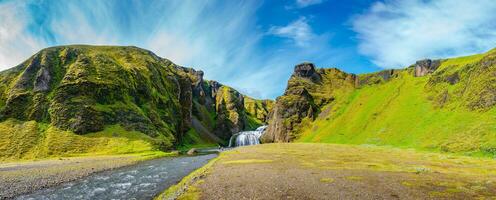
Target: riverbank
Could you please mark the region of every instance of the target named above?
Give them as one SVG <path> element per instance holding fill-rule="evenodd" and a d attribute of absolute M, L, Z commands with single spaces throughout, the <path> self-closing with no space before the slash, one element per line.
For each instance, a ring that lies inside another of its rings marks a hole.
<path fill-rule="evenodd" d="M 116 155 L 95 156 L 56 158 L 32 161 L 4 162 L 0 162 L 0 199 L 12 198 L 19 195 L 33 192 L 41 189 L 58 185 L 65 182 L 73 181 L 97 172 L 118 168 L 135 164 L 142 161 L 165 156 L 176 155 L 172 153 L 156 152 L 147 152 L 149 153 Z"/>
<path fill-rule="evenodd" d="M 496 160 L 444 154 L 419 152 L 413 150 L 397 149 L 385 147 L 345 145 L 293 143 L 295 144 L 267 144 L 237 148 L 230 151 L 222 152 L 216 161 L 210 164 L 183 180 L 181 187 L 172 187 L 166 193 L 173 194 L 180 194 L 178 199 L 461 199 L 496 198 Z"/>

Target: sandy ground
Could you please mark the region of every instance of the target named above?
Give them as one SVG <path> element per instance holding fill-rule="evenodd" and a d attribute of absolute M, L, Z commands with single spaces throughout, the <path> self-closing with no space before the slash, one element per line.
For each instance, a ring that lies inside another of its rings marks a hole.
<path fill-rule="evenodd" d="M 124 155 L 120 156 L 110 156 L 84 157 L 66 158 L 54 160 L 30 161 L 22 162 L 0 163 L 0 199 L 6 199 L 14 197 L 18 195 L 27 193 L 47 187 L 53 186 L 65 182 L 75 180 L 93 173 L 116 168 L 128 165 L 134 164 L 139 161 L 139 156 L 133 155 Z"/>
<path fill-rule="evenodd" d="M 268 144 L 247 147 L 243 147 L 222 153 L 217 161 L 208 169 L 207 173 L 190 185 L 180 199 L 323 199 L 496 199 L 496 159 L 485 159 L 430 153 L 419 153 L 412 150 L 404 150 L 388 148 L 360 146 L 320 144 Z"/>

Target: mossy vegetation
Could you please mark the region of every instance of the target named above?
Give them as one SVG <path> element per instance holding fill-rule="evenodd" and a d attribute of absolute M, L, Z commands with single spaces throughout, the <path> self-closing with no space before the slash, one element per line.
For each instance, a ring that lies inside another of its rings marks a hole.
<path fill-rule="evenodd" d="M 386 70 L 374 73 L 358 75 L 349 74 L 335 69 L 315 69 L 301 73 L 303 64 L 297 66 L 284 95 L 278 98 L 274 112 L 269 121 L 268 135 L 279 136 L 281 141 L 313 142 L 359 144 L 390 145 L 399 147 L 446 152 L 462 153 L 495 157 L 496 138 L 496 51 L 491 51 L 484 54 L 441 60 L 438 68 L 424 76 L 414 76 L 415 66 L 399 70 Z M 297 74 L 307 74 L 303 76 Z"/>
<path fill-rule="evenodd" d="M 10 118 L 27 121 L 34 120 L 38 122 L 49 123 L 62 130 L 67 130 L 80 134 L 101 131 L 108 125 L 119 123 L 127 129 L 140 131 L 152 137 L 161 139 L 159 146 L 163 149 L 171 148 L 181 127 L 181 112 L 177 86 L 174 79 L 176 75 L 174 69 L 175 65 L 170 61 L 160 58 L 148 51 L 134 47 L 84 46 L 63 46 L 44 49 L 20 65 L 12 69 L 1 73 L 4 99 L 0 117 L 4 120 Z"/>
<path fill-rule="evenodd" d="M 263 122 L 256 118 L 257 113 L 253 113 L 253 117 L 247 118 L 243 104 L 243 95 L 232 88 L 213 81 L 203 81 L 203 72 L 179 66 L 146 50 L 130 46 L 103 46 L 71 45 L 44 49 L 14 68 L 0 72 L 0 122 L 4 128 L 14 125 L 18 130 L 9 130 L 9 134 L 0 137 L 10 137 L 6 142 L 23 141 L 20 146 L 3 146 L 10 149 L 3 155 L 10 158 L 31 158 L 55 155 L 78 154 L 88 152 L 107 154 L 141 152 L 148 149 L 167 151 L 171 149 L 212 146 L 224 143 L 232 134 Z M 124 141 L 108 135 L 111 133 L 115 135 L 130 141 Z M 90 142 L 97 143 L 96 147 L 92 149 Z M 42 145 L 43 141 L 53 143 Z M 44 130 L 33 131 L 39 127 Z M 257 108 L 267 111 L 266 107 Z M 110 140 L 100 138 L 115 138 Z M 199 121 L 196 125 L 193 120 Z"/>
<path fill-rule="evenodd" d="M 185 152 L 193 148 L 202 148 L 217 147 L 219 144 L 215 141 L 210 138 L 201 135 L 193 128 L 192 128 L 185 134 L 184 139 L 180 146 L 178 146 L 178 150 Z"/>
<path fill-rule="evenodd" d="M 251 130 L 252 130 L 264 124 L 267 120 L 270 111 L 271 111 L 274 102 L 271 100 L 262 100 L 254 99 L 250 97 L 246 96 L 244 96 L 244 106 L 247 116 L 248 126 L 244 129 Z"/>

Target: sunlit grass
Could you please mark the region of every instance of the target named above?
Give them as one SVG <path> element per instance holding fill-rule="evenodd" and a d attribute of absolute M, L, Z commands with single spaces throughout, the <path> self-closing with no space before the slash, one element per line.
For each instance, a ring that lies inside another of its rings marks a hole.
<path fill-rule="evenodd" d="M 42 159 L 58 157 L 92 156 L 105 155 L 133 154 L 148 158 L 166 156 L 170 154 L 158 150 L 153 143 L 154 139 L 142 133 L 135 131 L 127 131 L 118 125 L 108 126 L 103 131 L 82 135 L 78 135 L 68 131 L 63 131 L 49 125 L 35 122 L 34 121 L 24 122 L 11 119 L 0 123 L 0 155 L 0 160 L 6 161 L 24 159 L 22 160 Z"/>

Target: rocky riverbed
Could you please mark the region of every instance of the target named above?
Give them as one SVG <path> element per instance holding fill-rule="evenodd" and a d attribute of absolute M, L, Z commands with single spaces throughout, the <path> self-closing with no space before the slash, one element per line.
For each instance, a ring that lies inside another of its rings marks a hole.
<path fill-rule="evenodd" d="M 97 199 L 125 199 L 148 200 L 153 198 L 159 193 L 179 181 L 194 170 L 204 165 L 211 159 L 217 156 L 217 154 L 207 154 L 209 155 L 187 156 L 167 157 L 150 160 L 117 169 L 94 174 L 80 179 L 62 184 L 61 185 L 40 190 L 27 195 L 18 196 L 14 199 L 22 200 L 41 199 L 59 200 L 72 199 L 90 200 Z"/>
<path fill-rule="evenodd" d="M 33 192 L 40 189 L 58 185 L 62 183 L 72 181 L 89 175 L 93 173 L 112 169 L 134 164 L 140 160 L 140 157 L 136 155 L 121 155 L 119 156 L 79 157 L 37 161 L 15 162 L 0 164 L 0 199 L 5 199 L 14 197 L 23 194 Z"/>

